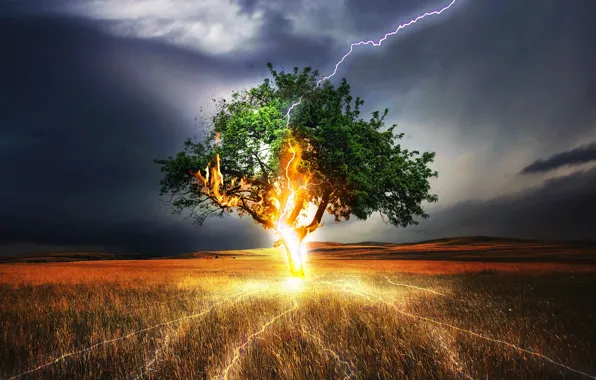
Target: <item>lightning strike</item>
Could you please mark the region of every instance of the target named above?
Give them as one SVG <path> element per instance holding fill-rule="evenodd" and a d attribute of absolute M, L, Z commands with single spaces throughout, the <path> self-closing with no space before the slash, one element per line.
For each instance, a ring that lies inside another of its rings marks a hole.
<path fill-rule="evenodd" d="M 281 239 L 283 239 L 289 263 L 292 268 L 293 272 L 300 276 L 304 276 L 304 265 L 307 252 L 305 239 L 300 239 L 296 230 L 286 223 L 286 215 L 292 212 L 295 205 L 296 195 L 302 190 L 307 188 L 305 184 L 296 189 L 292 185 L 292 175 L 290 175 L 290 168 L 297 157 L 297 153 L 295 147 L 289 143 L 289 149 L 292 153 L 292 157 L 288 162 L 285 168 L 285 175 L 287 183 L 287 188 L 290 193 L 287 198 L 284 208 L 278 219 L 276 230 Z"/>
<path fill-rule="evenodd" d="M 391 36 L 396 35 L 399 31 L 408 27 L 427 17 L 440 15 L 452 7 L 456 2 L 456 0 L 451 0 L 451 2 L 443 8 L 422 14 L 411 20 L 405 23 L 400 25 L 394 30 L 385 34 L 382 38 L 375 42 L 374 40 L 362 40 L 357 42 L 351 43 L 349 51 L 335 64 L 335 67 L 332 73 L 322 78 L 317 82 L 316 86 L 319 87 L 322 82 L 331 78 L 336 75 L 338 70 L 341 65 L 352 53 L 356 46 L 365 45 L 371 45 L 375 47 L 381 46 L 383 42 Z M 286 114 L 287 119 L 286 126 L 289 127 L 290 119 L 292 110 L 301 103 L 301 102 L 304 95 L 299 98 L 297 102 L 291 105 Z"/>
<path fill-rule="evenodd" d="M 347 292 L 361 296 L 372 302 L 379 302 L 383 303 L 397 311 L 399 313 L 410 318 L 420 320 L 439 326 L 444 327 L 473 336 L 480 339 L 506 346 L 515 350 L 535 357 L 546 361 L 554 365 L 585 377 L 596 380 L 596 376 L 581 371 L 568 366 L 542 354 L 523 348 L 511 343 L 498 339 L 492 338 L 488 336 L 444 322 L 439 321 L 434 319 L 414 314 L 401 309 L 394 304 L 378 296 L 372 296 L 368 294 L 344 287 L 341 289 Z"/>
<path fill-rule="evenodd" d="M 263 325 L 260 330 L 252 334 L 246 339 L 244 343 L 234 349 L 235 354 L 232 360 L 228 365 L 223 372 L 221 376 L 224 380 L 227 380 L 229 372 L 231 369 L 239 359 L 242 353 L 241 351 L 252 342 L 252 340 L 264 332 L 268 327 L 287 314 L 294 311 L 298 308 L 298 304 L 294 299 L 294 303 L 293 307 L 288 309 L 277 315 Z"/>
<path fill-rule="evenodd" d="M 354 47 L 361 45 L 372 45 L 376 47 L 381 46 L 384 41 L 389 37 L 397 34 L 401 30 L 429 16 L 442 14 L 445 11 L 449 9 L 455 4 L 456 0 L 452 0 L 449 4 L 441 9 L 430 12 L 425 13 L 413 19 L 406 23 L 399 25 L 394 31 L 386 33 L 383 38 L 382 38 L 376 42 L 372 40 L 364 40 L 356 42 L 351 44 L 350 49 L 335 66 L 334 71 L 329 75 L 320 79 L 317 83 L 317 87 L 322 82 L 336 75 L 338 68 L 353 51 Z"/>
<path fill-rule="evenodd" d="M 233 303 L 245 296 L 257 292 L 253 291 L 251 292 L 244 292 L 235 297 L 230 297 L 213 304 L 206 309 L 198 313 L 186 316 L 173 320 L 165 322 L 149 327 L 141 329 L 120 337 L 107 340 L 100 342 L 86 348 L 64 354 L 54 360 L 42 365 L 9 378 L 10 380 L 17 379 L 21 377 L 38 371 L 56 364 L 65 360 L 68 358 L 90 351 L 107 344 L 112 343 L 131 338 L 131 337 L 165 326 L 204 316 L 216 307 L 224 303 L 229 302 L 233 299 Z"/>
<path fill-rule="evenodd" d="M 195 179 L 201 193 L 221 207 L 222 211 L 226 208 L 236 207 L 241 212 L 251 212 L 250 206 L 268 211 L 263 223 L 277 233 L 279 239 L 275 246 L 283 244 L 292 276 L 301 278 L 305 276 L 304 266 L 307 253 L 306 237 L 320 226 L 319 222 L 322 215 L 315 214 L 312 223 L 302 226 L 297 224 L 303 208 L 312 198 L 301 193 L 307 192 L 312 173 L 301 173 L 299 166 L 303 149 L 298 142 L 291 142 L 282 154 L 282 165 L 286 167 L 284 172 L 278 173 L 270 188 L 257 200 L 251 190 L 252 184 L 243 176 L 237 186 L 235 177 L 230 180 L 232 187 L 226 185 L 221 169 L 221 162 L 219 154 L 215 154 L 214 161 L 207 164 L 204 176 L 200 170 L 190 173 Z M 272 208 L 262 204 L 265 198 Z M 220 142 L 217 134 L 216 145 Z"/>

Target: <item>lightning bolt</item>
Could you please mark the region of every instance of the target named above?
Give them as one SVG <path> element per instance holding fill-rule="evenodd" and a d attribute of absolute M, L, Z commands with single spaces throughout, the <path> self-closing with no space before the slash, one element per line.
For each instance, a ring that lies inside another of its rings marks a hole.
<path fill-rule="evenodd" d="M 42 369 L 56 364 L 65 360 L 70 357 L 78 355 L 90 351 L 106 344 L 128 339 L 139 334 L 165 326 L 185 321 L 203 316 L 221 304 L 228 302 L 235 302 L 245 296 L 257 292 L 256 291 L 244 292 L 234 297 L 229 297 L 215 303 L 210 306 L 206 309 L 198 313 L 186 316 L 173 320 L 165 322 L 149 327 L 141 329 L 120 337 L 107 340 L 100 342 L 86 348 L 64 354 L 57 358 L 47 363 L 9 378 L 9 380 L 16 379 L 28 374 L 36 372 Z"/>
<path fill-rule="evenodd" d="M 332 73 L 322 78 L 317 82 L 316 86 L 319 87 L 322 82 L 331 78 L 336 75 L 338 69 L 348 56 L 350 56 L 356 46 L 365 45 L 371 45 L 375 47 L 381 46 L 383 42 L 392 36 L 396 35 L 399 31 L 408 27 L 427 17 L 440 15 L 449 9 L 455 4 L 456 0 L 451 0 L 451 2 L 443 8 L 422 14 L 411 20 L 405 23 L 400 25 L 394 30 L 385 34 L 382 38 L 377 41 L 371 40 L 362 40 L 357 42 L 351 43 L 349 51 L 335 64 L 335 67 Z M 286 127 L 289 127 L 291 113 L 295 107 L 297 107 L 301 102 L 304 95 L 302 95 L 297 102 L 291 105 L 286 114 L 287 120 Z"/>

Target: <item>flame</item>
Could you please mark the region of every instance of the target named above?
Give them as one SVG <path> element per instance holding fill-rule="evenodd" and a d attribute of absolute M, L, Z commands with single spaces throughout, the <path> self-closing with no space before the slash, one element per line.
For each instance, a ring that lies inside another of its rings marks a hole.
<path fill-rule="evenodd" d="M 296 206 L 296 199 L 298 194 L 302 191 L 306 191 L 309 179 L 306 175 L 299 172 L 298 165 L 301 160 L 301 151 L 299 146 L 288 143 L 289 148 L 287 152 L 291 152 L 291 157 L 285 166 L 285 177 L 283 190 L 278 198 L 276 204 L 282 204 L 285 196 L 285 206 L 277 219 L 276 230 L 282 240 L 286 250 L 288 261 L 291 271 L 294 276 L 304 276 L 304 268 L 308 252 L 306 244 L 307 240 L 300 237 L 293 223 L 288 223 L 287 218 L 288 214 L 291 214 Z M 297 188 L 293 187 L 293 182 L 298 184 Z"/>
<path fill-rule="evenodd" d="M 296 220 L 304 202 L 304 198 L 297 204 L 299 195 L 306 199 L 308 194 L 300 194 L 307 191 L 309 178 L 305 173 L 301 173 L 298 168 L 301 161 L 302 150 L 298 144 L 288 143 L 288 147 L 282 155 L 282 165 L 285 169 L 283 173 L 273 184 L 273 189 L 266 196 L 274 210 L 268 218 L 279 237 L 285 249 L 291 273 L 295 276 L 303 277 L 307 254 L 306 241 L 304 234 L 299 234 L 296 225 Z M 228 190 L 234 189 L 234 194 L 230 196 L 226 192 L 226 185 L 224 177 L 221 171 L 221 162 L 220 155 L 216 154 L 214 161 L 210 162 L 205 169 L 205 175 L 199 170 L 194 174 L 191 170 L 191 175 L 197 179 L 202 191 L 221 207 L 237 207 L 241 205 L 262 205 L 262 201 L 248 201 L 242 198 L 242 191 L 247 191 L 251 184 L 244 174 L 241 179 L 235 178 L 230 179 Z M 216 133 L 215 146 L 221 143 L 220 133 Z"/>
<path fill-rule="evenodd" d="M 224 178 L 221 172 L 221 162 L 219 154 L 216 154 L 215 161 L 215 165 L 213 166 L 208 165 L 205 170 L 206 173 L 204 177 L 199 169 L 196 173 L 191 173 L 194 177 L 198 179 L 203 186 L 201 190 L 207 195 L 213 197 L 217 204 L 223 207 L 237 207 L 240 201 L 240 197 L 236 195 L 232 196 L 228 196 L 223 188 L 225 189 L 224 182 Z M 249 184 L 249 183 L 244 176 L 239 182 L 240 188 L 246 188 Z M 233 187 L 237 179 L 233 179 L 231 183 Z"/>
<path fill-rule="evenodd" d="M 305 239 L 301 241 L 298 235 L 294 229 L 283 222 L 282 225 L 277 227 L 278 232 L 283 240 L 287 253 L 288 260 L 293 274 L 303 276 L 304 268 L 306 262 L 307 250 Z"/>

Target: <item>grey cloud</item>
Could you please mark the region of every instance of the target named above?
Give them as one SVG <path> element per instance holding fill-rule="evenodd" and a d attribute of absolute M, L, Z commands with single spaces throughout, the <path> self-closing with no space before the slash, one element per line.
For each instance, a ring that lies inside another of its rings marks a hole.
<path fill-rule="evenodd" d="M 294 67 L 310 66 L 316 70 L 334 58 L 338 53 L 330 47 L 334 44 L 332 38 L 327 36 L 315 37 L 298 36 L 293 33 L 292 22 L 285 14 L 275 11 L 266 11 L 265 16 L 265 21 L 261 32 L 262 36 L 258 43 L 255 53 L 245 53 L 237 56 L 244 60 L 250 61 L 252 66 L 258 68 L 262 77 L 269 74 L 266 68 L 266 63 L 271 62 L 278 68 L 282 67 L 288 72 Z"/>
<path fill-rule="evenodd" d="M 596 142 L 575 148 L 571 150 L 555 154 L 545 159 L 541 159 L 534 162 L 522 169 L 521 174 L 541 173 L 550 171 L 564 166 L 580 164 L 590 162 L 596 160 Z"/>
<path fill-rule="evenodd" d="M 416 227 L 399 232 L 385 229 L 380 238 L 393 241 L 392 236 L 406 236 L 411 240 L 415 240 L 454 236 L 487 235 L 519 238 L 554 239 L 570 240 L 579 239 L 596 239 L 596 169 L 572 173 L 567 176 L 550 179 L 540 186 L 507 196 L 500 197 L 487 201 L 469 201 L 431 213 L 431 218 Z"/>
<path fill-rule="evenodd" d="M 244 248 L 269 245 L 268 236 L 248 220 L 214 219 L 199 230 L 162 210 L 157 193 L 160 172 L 151 159 L 167 157 L 180 149 L 183 139 L 194 134 L 193 118 L 220 87 L 241 89 L 250 80 L 267 76 L 266 61 L 285 68 L 310 65 L 326 74 L 349 47 L 342 32 L 370 39 L 421 11 L 444 5 L 444 1 L 422 1 L 349 0 L 346 4 L 346 30 L 337 29 L 337 33 L 296 35 L 287 12 L 302 3 L 281 1 L 282 7 L 268 9 L 254 51 L 240 54 L 203 54 L 149 39 L 118 38 L 101 32 L 102 21 L 66 18 L 57 11 L 68 1 L 31 1 L 10 3 L 15 13 L 0 20 L 0 44 L 5 52 L 0 63 L 0 157 L 7 165 L 0 166 L 0 245 L 27 244 L 41 246 L 101 247 L 111 251 L 175 253 L 196 249 Z M 452 235 L 474 234 L 564 238 L 590 237 L 596 229 L 594 218 L 595 171 L 581 172 L 536 185 L 532 176 L 516 176 L 535 157 L 542 157 L 591 141 L 596 112 L 593 107 L 596 96 L 596 54 L 592 48 L 596 27 L 591 21 L 595 6 L 588 2 L 461 0 L 451 13 L 420 24 L 386 41 L 382 48 L 359 47 L 340 69 L 336 78 L 347 77 L 355 94 L 364 97 L 367 108 L 390 108 L 390 117 L 412 138 L 404 142 L 422 150 L 438 149 L 441 165 L 440 177 L 467 186 L 455 188 L 454 206 L 440 204 L 429 210 L 432 218 L 411 229 L 389 231 L 375 220 L 321 228 L 338 241 L 349 239 L 353 227 L 370 235 L 362 239 L 415 240 Z M 480 185 L 494 187 L 493 200 L 478 200 Z M 265 9 L 260 1 L 243 1 L 245 13 Z M 535 185 L 527 191 L 517 191 L 519 182 Z M 474 149 L 489 146 L 481 155 Z M 46 14 L 35 18 L 30 12 Z"/>
<path fill-rule="evenodd" d="M 152 159 L 167 157 L 182 148 L 183 139 L 193 134 L 193 121 L 182 113 L 170 95 L 176 92 L 177 75 L 226 77 L 228 81 L 247 75 L 237 65 L 152 41 L 121 39 L 106 35 L 84 20 L 63 18 L 19 15 L 0 19 L 0 45 L 8 52 L 0 62 L 0 114 L 1 136 L 0 157 L 5 164 L 0 167 L 0 244 L 9 247 L 19 243 L 45 245 L 100 246 L 112 251 L 170 254 L 193 249 L 215 248 L 219 245 L 237 248 L 263 244 L 264 235 L 256 231 L 252 224 L 231 219 L 223 225 L 216 222 L 199 230 L 162 209 L 157 191 L 161 174 Z M 171 81 L 157 88 L 154 75 L 157 70 L 172 75 Z M 213 90 L 207 87 L 203 97 L 210 97 Z M 235 226 L 233 235 L 226 233 L 228 226 Z M 196 104 L 195 115 L 202 104 Z"/>
<path fill-rule="evenodd" d="M 256 225 L 244 223 L 237 219 L 221 219 L 211 220 L 202 229 L 197 229 L 189 223 L 183 223 L 164 220 L 152 220 L 148 221 L 134 220 L 130 222 L 102 220 L 69 220 L 58 217 L 16 214 L 10 219 L 0 220 L 0 256 L 8 256 L 16 254 L 10 248 L 20 245 L 30 246 L 26 251 L 21 248 L 22 253 L 33 253 L 41 247 L 56 246 L 66 249 L 85 249 L 89 251 L 100 251 L 110 253 L 136 253 L 159 256 L 176 254 L 200 250 L 220 250 L 253 248 L 271 245 L 271 241 L 267 237 Z"/>
<path fill-rule="evenodd" d="M 494 0 L 467 1 L 446 14 L 444 20 L 414 26 L 406 38 L 397 37 L 387 41 L 385 48 L 375 49 L 364 46 L 340 71 L 355 83 L 375 88 L 378 95 L 375 100 L 391 102 L 391 107 L 400 115 L 419 122 L 453 126 L 465 143 L 488 137 L 496 139 L 496 146 L 521 136 L 529 136 L 540 139 L 540 143 L 551 148 L 555 144 L 580 137 L 592 129 L 596 113 L 591 106 L 596 82 L 596 73 L 590 68 L 596 66 L 596 55 L 590 47 L 593 42 L 591 36 L 596 35 L 596 25 L 587 17 L 596 10 L 594 4 L 583 2 L 569 4 L 553 0 L 543 1 L 506 2 Z"/>

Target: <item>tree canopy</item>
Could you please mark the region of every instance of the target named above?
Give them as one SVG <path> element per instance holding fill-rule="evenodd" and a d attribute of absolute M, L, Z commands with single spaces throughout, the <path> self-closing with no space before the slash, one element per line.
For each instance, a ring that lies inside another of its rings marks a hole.
<path fill-rule="evenodd" d="M 427 166 L 434 160 L 434 153 L 413 151 L 403 148 L 399 142 L 404 136 L 395 132 L 396 125 L 384 126 L 388 110 L 373 112 L 368 121 L 361 117 L 360 108 L 365 101 L 351 96 L 349 83 L 344 79 L 336 87 L 328 81 L 317 83 L 318 72 L 308 67 L 280 73 L 268 64 L 272 79 L 266 78 L 259 86 L 233 93 L 230 99 L 220 99 L 216 104 L 216 112 L 209 123 L 207 136 L 201 141 L 186 139 L 183 152 L 164 160 L 156 160 L 165 176 L 161 182 L 161 195 L 171 195 L 170 204 L 175 213 L 187 212 L 201 225 L 210 215 L 222 216 L 235 210 L 241 215 L 247 215 L 266 228 L 275 229 L 282 223 L 293 228 L 301 240 L 320 225 L 325 211 L 333 215 L 338 222 L 354 216 L 364 220 L 378 211 L 386 223 L 403 227 L 418 223 L 416 217 L 428 218 L 422 207 L 423 202 L 436 202 L 437 196 L 430 193 L 429 179 L 438 174 Z"/>

